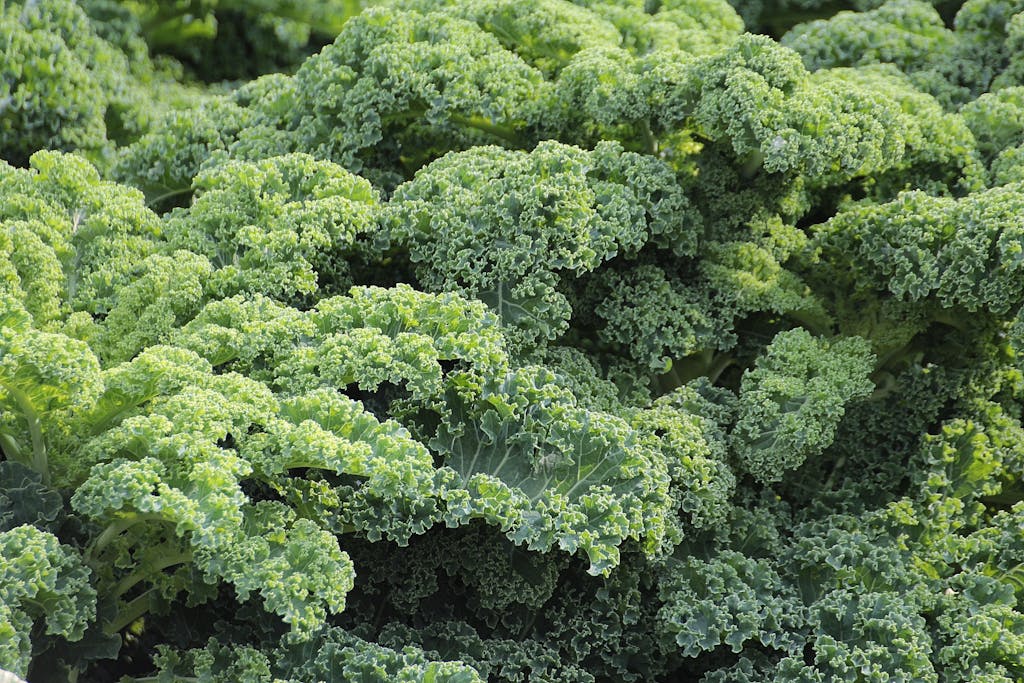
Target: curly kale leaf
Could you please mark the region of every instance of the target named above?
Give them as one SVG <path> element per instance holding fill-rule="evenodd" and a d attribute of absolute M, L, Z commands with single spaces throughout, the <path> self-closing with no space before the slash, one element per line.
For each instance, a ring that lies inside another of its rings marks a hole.
<path fill-rule="evenodd" d="M 336 538 L 311 520 L 298 517 L 291 507 L 272 501 L 250 501 L 241 484 L 254 473 L 254 463 L 245 457 L 248 437 L 256 440 L 255 425 L 271 425 L 281 407 L 263 386 L 238 376 L 195 373 L 190 383 L 166 395 L 152 397 L 145 406 L 81 445 L 82 460 L 97 462 L 72 496 L 72 507 L 80 514 L 105 528 L 92 547 L 93 556 L 109 558 L 104 579 L 114 583 L 113 596 L 123 601 L 112 631 L 129 625 L 149 608 L 148 592 L 132 597 L 135 587 L 150 581 L 160 584 L 175 579 L 160 570 L 192 562 L 210 578 L 218 577 L 234 584 L 241 597 L 258 590 L 268 610 L 279 614 L 299 633 L 309 633 L 320 625 L 328 612 L 340 611 L 351 582 L 351 564 L 338 547 Z M 115 567 L 114 557 L 133 554 L 140 565 L 139 571 L 124 577 Z"/>
<path fill-rule="evenodd" d="M 592 271 L 617 255 L 631 255 L 648 243 L 671 247 L 679 254 L 694 254 L 700 235 L 700 222 L 668 167 L 655 159 L 624 151 L 614 143 L 600 143 L 592 152 L 547 141 L 528 153 L 486 146 L 451 154 L 422 169 L 413 180 L 398 188 L 388 207 L 391 240 L 408 249 L 421 283 L 429 289 L 454 290 L 485 301 L 499 314 L 513 341 L 532 345 L 563 332 L 571 312 L 559 279 Z"/>
<path fill-rule="evenodd" d="M 100 395 L 102 384 L 98 360 L 85 343 L 57 333 L 41 332 L 34 328 L 27 313 L 8 297 L 0 295 L 0 405 L 5 409 L 0 416 L 0 445 L 6 458 L 18 462 L 33 469 L 45 484 L 49 484 L 53 471 L 50 452 L 51 441 L 66 432 L 68 419 L 77 412 L 82 412 Z"/>
<path fill-rule="evenodd" d="M 318 156 L 329 158 L 358 173 L 363 167 L 389 168 L 396 162 L 426 160 L 449 149 L 490 142 L 516 142 L 534 120 L 547 88 L 542 74 L 502 47 L 497 39 L 470 22 L 441 14 L 422 14 L 372 7 L 347 23 L 334 44 L 304 63 L 295 75 L 296 117 L 286 128 L 293 130 L 296 145 Z"/>
<path fill-rule="evenodd" d="M 176 335 L 175 344 L 194 350 L 218 367 L 232 369 L 263 380 L 286 394 L 301 393 L 315 388 L 330 387 L 338 391 L 375 392 L 385 383 L 407 390 L 414 401 L 401 404 L 409 409 L 428 408 L 437 403 L 449 388 L 472 395 L 507 371 L 508 359 L 500 329 L 484 305 L 453 294 L 430 294 L 416 291 L 404 284 L 393 288 L 355 287 L 348 295 L 321 299 L 315 309 L 304 313 L 262 298 L 235 297 L 211 303 Z"/>
<path fill-rule="evenodd" d="M 158 217 L 145 207 L 142 197 L 136 190 L 104 180 L 90 163 L 79 157 L 58 152 L 42 151 L 31 156 L 29 169 L 16 169 L 0 162 L 0 191 L 6 199 L 0 207 L 0 253 L 7 257 L 0 267 L 0 287 L 21 299 L 39 328 L 53 331 L 75 311 L 100 316 L 106 314 L 117 301 L 120 288 L 129 284 L 141 262 L 160 248 L 162 228 Z"/>
<path fill-rule="evenodd" d="M 95 151 L 106 145 L 106 127 L 104 118 L 119 66 L 127 71 L 126 57 L 97 36 L 84 12 L 71 0 L 18 1 L 5 3 L 0 11 L 0 101 L 4 104 L 0 110 L 0 156 L 20 165 L 39 149 L 88 150 Z"/>
<path fill-rule="evenodd" d="M 293 154 L 255 162 L 229 162 L 199 173 L 191 182 L 196 195 L 190 207 L 174 211 L 165 221 L 166 237 L 169 249 L 186 249 L 206 257 L 215 269 L 204 284 L 204 289 L 211 297 L 222 298 L 241 292 L 261 293 L 284 301 L 306 301 L 316 293 L 348 288 L 347 257 L 353 250 L 355 239 L 372 231 L 376 224 L 376 191 L 364 180 L 328 161 L 318 161 L 305 154 Z"/>
<path fill-rule="evenodd" d="M 971 194 L 961 199 L 930 196 L 920 191 L 906 192 L 891 202 L 851 207 L 815 229 L 815 245 L 828 274 L 866 292 L 887 293 L 903 302 L 934 302 L 945 309 L 957 309 L 973 313 L 984 310 L 1000 316 L 1017 309 L 1024 298 L 1024 279 L 1019 275 L 1024 267 L 1022 231 L 1017 219 L 1024 195 L 1015 184 Z"/>
<path fill-rule="evenodd" d="M 445 0 L 401 0 L 390 5 L 423 13 L 437 11 L 474 22 L 484 30 L 493 35 L 508 49 L 516 53 L 525 61 L 548 75 L 555 74 L 579 51 L 597 46 L 617 46 L 622 37 L 613 24 L 596 13 L 566 0 L 530 0 L 526 2 L 513 2 L 509 0 L 472 0 L 468 2 L 452 2 Z"/>
<path fill-rule="evenodd" d="M 42 484 L 41 474 L 14 460 L 0 461 L 0 533 L 25 525 L 31 525 L 46 531 L 55 531 L 64 507 L 64 502 L 59 492 Z"/>
<path fill-rule="evenodd" d="M 782 479 L 786 471 L 800 466 L 806 459 L 822 452 L 834 439 L 838 424 L 850 402 L 868 395 L 875 387 L 869 376 L 873 370 L 874 358 L 866 341 L 855 337 L 843 339 L 830 343 L 815 338 L 803 329 L 778 334 L 757 362 L 756 368 L 743 374 L 739 398 L 739 417 L 729 440 L 744 469 L 760 481 L 768 483 Z"/>
<path fill-rule="evenodd" d="M 89 623 L 96 617 L 96 592 L 90 583 L 90 571 L 83 563 L 80 554 L 72 547 L 61 544 L 55 536 L 26 525 L 0 532 L 0 667 L 22 675 L 26 675 L 32 652 L 31 635 L 35 621 L 45 620 L 45 634 L 58 635 L 70 641 L 81 640 Z"/>
<path fill-rule="evenodd" d="M 475 405 L 455 400 L 430 446 L 444 457 L 444 464 L 456 472 L 463 484 L 445 492 L 448 515 L 455 520 L 479 517 L 504 529 L 513 541 L 541 551 L 557 546 L 569 552 L 583 551 L 589 556 L 591 574 L 607 574 L 619 562 L 619 545 L 629 538 L 642 542 L 650 552 L 657 552 L 665 532 L 666 513 L 670 506 L 666 466 L 660 454 L 639 443 L 626 422 L 611 415 L 579 408 L 568 394 L 552 384 L 554 377 L 539 368 L 527 369 L 511 375 L 499 389 Z"/>
<path fill-rule="evenodd" d="M 734 551 L 722 551 L 708 561 L 695 558 L 670 562 L 665 581 L 659 588 L 663 603 L 658 615 L 664 633 L 673 640 L 683 656 L 690 657 L 727 645 L 735 653 L 742 652 L 748 641 L 755 641 L 766 647 L 785 652 L 795 652 L 804 646 L 800 631 L 806 617 L 795 590 L 787 585 L 768 561 L 753 559 Z"/>
<path fill-rule="evenodd" d="M 172 680 L 181 677 L 195 677 L 215 683 L 226 683 L 239 680 L 258 682 L 315 680 L 327 683 L 341 683 L 358 680 L 367 683 L 482 683 L 483 679 L 475 670 L 459 662 L 433 661 L 416 648 L 408 647 L 395 650 L 367 641 L 337 628 L 324 630 L 315 640 L 299 645 L 284 644 L 264 650 L 249 646 L 224 644 L 212 639 L 202 648 L 182 652 L 163 647 L 155 660 L 160 672 L 159 680 Z"/>

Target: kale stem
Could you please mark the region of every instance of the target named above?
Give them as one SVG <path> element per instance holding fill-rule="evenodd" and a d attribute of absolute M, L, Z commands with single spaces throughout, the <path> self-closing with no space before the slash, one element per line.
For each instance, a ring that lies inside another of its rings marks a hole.
<path fill-rule="evenodd" d="M 155 196 L 147 196 L 146 203 L 147 207 L 153 207 L 164 200 L 190 193 L 194 190 L 191 186 L 174 189 Z"/>
<path fill-rule="evenodd" d="M 190 562 L 193 557 L 192 551 L 181 551 L 160 557 L 158 561 L 149 564 L 145 564 L 137 570 L 124 578 L 112 590 L 114 596 L 119 598 L 140 583 L 169 567 Z"/>
<path fill-rule="evenodd" d="M 673 384 L 669 391 L 697 378 L 707 375 L 709 368 L 714 366 L 715 357 L 713 350 L 705 350 L 686 357 L 674 364 L 670 373 Z"/>
<path fill-rule="evenodd" d="M 658 151 L 658 143 L 651 129 L 649 121 L 643 120 L 640 127 L 641 136 L 648 153 L 652 155 L 657 155 Z"/>
<path fill-rule="evenodd" d="M 722 373 L 735 363 L 735 358 L 728 354 L 721 354 L 715 358 L 709 366 L 705 374 L 710 380 L 712 384 L 716 384 Z"/>
<path fill-rule="evenodd" d="M 381 626 L 382 626 L 388 601 L 394 590 L 392 587 L 385 595 L 381 597 L 378 607 L 374 616 L 372 629 L 375 636 L 379 635 Z"/>
<path fill-rule="evenodd" d="M 129 515 L 111 522 L 101 533 L 89 547 L 85 554 L 86 562 L 90 563 L 94 561 L 100 553 L 122 533 L 136 524 L 146 521 L 159 520 L 164 519 L 156 514 L 148 514 L 130 513 Z"/>
<path fill-rule="evenodd" d="M 961 311 L 944 309 L 941 309 L 932 315 L 933 321 L 942 324 L 960 331 L 964 331 L 969 326 L 963 321 L 971 319 Z"/>
<path fill-rule="evenodd" d="M 451 120 L 455 123 L 467 126 L 489 134 L 506 141 L 516 147 L 522 147 L 522 140 L 511 128 L 499 125 L 481 116 L 468 116 L 452 115 Z"/>
<path fill-rule="evenodd" d="M 115 634 L 133 623 L 149 611 L 149 600 L 150 594 L 154 589 L 151 588 L 128 603 L 119 612 L 116 618 L 104 627 L 104 632 L 108 634 Z"/>
<path fill-rule="evenodd" d="M 739 169 L 740 177 L 745 180 L 750 180 L 761 171 L 764 159 L 763 154 L 759 149 L 750 153 L 743 158 L 739 160 Z"/>
<path fill-rule="evenodd" d="M 4 384 L 3 387 L 18 406 L 27 421 L 32 447 L 32 456 L 28 462 L 22 456 L 21 461 L 39 473 L 42 478 L 42 482 L 46 485 L 50 485 L 50 475 L 48 466 L 46 446 L 40 418 L 26 394 L 18 388 Z M 20 448 L 16 452 L 20 455 Z"/>
<path fill-rule="evenodd" d="M 919 356 L 920 352 L 913 341 L 903 346 L 880 351 L 876 357 L 875 368 L 875 375 L 887 371 L 895 373 L 903 369 L 907 366 L 920 360 Z"/>
<path fill-rule="evenodd" d="M 846 460 L 846 455 L 842 455 L 835 460 L 822 490 L 832 490 L 837 474 L 845 464 Z"/>
<path fill-rule="evenodd" d="M 0 433 L 0 450 L 6 455 L 7 459 L 19 462 L 24 463 L 24 456 L 20 447 L 16 440 L 11 435 Z"/>

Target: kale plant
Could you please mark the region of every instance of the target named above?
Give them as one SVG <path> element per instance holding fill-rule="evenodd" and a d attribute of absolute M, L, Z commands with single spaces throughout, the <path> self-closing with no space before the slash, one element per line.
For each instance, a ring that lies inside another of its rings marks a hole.
<path fill-rule="evenodd" d="M 34 683 L 60 682 L 753 683 L 1024 682 L 1024 4 L 1019 0 L 740 0 L 258 0 L 0 0 L 0 669 Z"/>

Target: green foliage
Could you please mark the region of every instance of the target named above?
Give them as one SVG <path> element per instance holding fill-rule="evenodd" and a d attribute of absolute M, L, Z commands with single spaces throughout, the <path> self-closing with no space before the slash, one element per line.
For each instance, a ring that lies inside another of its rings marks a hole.
<path fill-rule="evenodd" d="M 323 41 L 332 39 L 341 29 L 347 19 L 363 7 L 359 0 L 261 0 L 257 1 L 223 0 L 136 0 L 118 5 L 110 0 L 83 0 L 85 12 L 106 24 L 116 23 L 123 32 L 136 40 L 142 40 L 147 48 L 155 54 L 173 55 L 182 61 L 195 76 L 205 81 L 251 78 L 263 73 L 292 69 L 313 52 Z"/>
<path fill-rule="evenodd" d="M 356 239 L 375 228 L 376 193 L 369 183 L 328 162 L 319 162 L 307 155 L 294 154 L 253 163 L 231 162 L 199 174 L 192 182 L 196 196 L 191 207 L 176 211 L 167 221 L 168 248 L 188 249 L 207 258 L 216 271 L 202 286 L 212 297 L 223 298 L 241 292 L 258 292 L 287 301 L 300 301 L 318 293 L 344 289 L 348 279 L 346 265 Z"/>
<path fill-rule="evenodd" d="M 0 631 L 4 644 L 0 648 L 0 667 L 24 675 L 28 668 L 32 652 L 29 634 L 35 622 L 44 621 L 46 634 L 60 636 L 72 642 L 82 639 L 86 628 L 96 615 L 96 593 L 89 581 L 89 572 L 74 549 L 61 544 L 57 538 L 32 526 L 22 525 L 0 532 L 0 586 Z"/>
<path fill-rule="evenodd" d="M 419 279 L 427 288 L 461 292 L 484 301 L 498 313 L 507 329 L 516 331 L 512 339 L 531 346 L 541 340 L 556 338 L 565 328 L 571 313 L 566 296 L 558 291 L 563 277 L 590 272 L 615 256 L 633 254 L 648 243 L 670 246 L 682 256 L 694 253 L 700 234 L 699 217 L 692 213 L 669 168 L 653 159 L 624 151 L 615 143 L 603 143 L 590 152 L 548 141 L 527 154 L 488 146 L 449 155 L 422 169 L 411 182 L 399 186 L 389 204 L 390 236 L 407 249 Z"/>
<path fill-rule="evenodd" d="M 32 468 L 46 484 L 51 478 L 46 432 L 64 432 L 69 415 L 86 409 L 98 396 L 101 390 L 99 362 L 86 344 L 61 334 L 42 332 L 34 328 L 27 313 L 7 296 L 0 299 L 0 402 L 4 409 L 0 423 L 0 438 L 6 458 Z"/>
<path fill-rule="evenodd" d="M 934 5 L 920 0 L 891 0 L 874 9 L 862 12 L 844 11 L 829 18 L 797 25 L 782 37 L 781 43 L 800 53 L 808 69 L 859 66 L 888 63 L 896 66 L 923 90 L 948 103 L 958 102 L 968 96 L 957 82 L 962 75 L 955 73 L 953 66 L 957 58 L 958 36 L 947 28 Z"/>
<path fill-rule="evenodd" d="M 378 2 L 274 0 L 0 0 L 0 374 L 0 667 L 32 681 L 336 681 L 622 683 L 801 681 L 1011 682 L 1024 680 L 1024 184 L 1024 7 L 1013 1 L 684 0 L 386 0 Z"/>
<path fill-rule="evenodd" d="M 801 640 L 794 632 L 805 619 L 792 586 L 785 583 L 768 561 L 751 558 L 729 549 L 718 554 L 710 561 L 692 558 L 671 564 L 667 580 L 660 588 L 663 604 L 658 615 L 665 636 L 672 639 L 683 656 L 691 657 L 726 645 L 735 653 L 742 652 L 747 641 L 756 640 L 766 647 L 783 651 L 792 651 L 801 645 Z"/>
<path fill-rule="evenodd" d="M 637 539 L 653 550 L 661 544 L 668 500 L 665 466 L 656 453 L 635 442 L 628 424 L 614 416 L 574 407 L 572 397 L 552 384 L 553 377 L 539 368 L 528 368 L 510 377 L 494 396 L 484 395 L 484 410 L 456 403 L 430 445 L 462 479 L 466 491 L 447 492 L 450 516 L 481 515 L 508 530 L 509 538 L 532 549 L 546 550 L 557 544 L 563 551 L 587 553 L 590 561 L 589 573 L 608 573 L 619 561 L 618 545 L 627 538 Z"/>
<path fill-rule="evenodd" d="M 853 337 L 830 343 L 817 340 L 802 328 L 778 334 L 767 348 L 754 369 L 744 373 L 740 389 L 738 418 L 731 436 L 731 444 L 743 468 L 761 482 L 779 481 L 786 470 L 797 468 L 808 458 L 815 456 L 830 445 L 847 404 L 870 393 L 874 387 L 869 377 L 874 359 L 865 340 Z"/>
<path fill-rule="evenodd" d="M 180 110 L 171 110 L 161 117 L 160 125 L 149 131 L 131 145 L 120 149 L 112 165 L 111 175 L 119 180 L 126 181 L 143 191 L 148 205 L 163 209 L 175 206 L 181 199 L 191 194 L 192 179 L 214 153 L 224 149 L 235 135 L 248 124 L 252 115 L 226 98 L 214 95 L 200 100 L 191 107 Z"/>
<path fill-rule="evenodd" d="M 21 300 L 40 328 L 56 328 L 74 313 L 106 314 L 115 303 L 119 289 L 133 281 L 132 271 L 149 255 L 155 253 L 162 227 L 157 216 L 145 208 L 142 196 L 135 190 L 101 179 L 95 168 L 78 157 L 52 152 L 38 152 L 32 156 L 29 169 L 17 169 L 6 165 L 0 166 L 0 186 L 6 199 L 0 211 L 0 223 L 5 229 L 0 242 L 7 257 L 4 266 L 4 289 Z"/>
<path fill-rule="evenodd" d="M 609 2 L 602 0 L 575 0 L 574 4 L 581 6 L 612 23 L 621 35 L 621 46 L 633 53 L 640 54 L 663 49 L 678 49 L 697 54 L 716 51 L 719 46 L 735 39 L 743 31 L 743 22 L 730 4 L 719 0 L 671 0 L 667 2 L 649 3 L 636 0 Z"/>
<path fill-rule="evenodd" d="M 960 309 L 971 312 L 986 311 L 1003 316 L 1018 307 L 1024 292 L 1019 272 L 1024 245 L 1017 219 L 1022 196 L 1019 186 L 1010 185 L 969 195 L 961 200 L 930 196 L 920 191 L 907 192 L 889 203 L 856 207 L 838 214 L 815 233 L 822 260 L 837 265 L 835 278 L 850 279 L 850 284 L 858 290 L 886 292 L 902 302 L 934 302 L 946 309 Z"/>
<path fill-rule="evenodd" d="M 390 166 L 404 158 L 428 158 L 432 148 L 441 150 L 515 138 L 521 129 L 532 121 L 545 90 L 541 74 L 504 50 L 497 39 L 467 21 L 442 15 L 370 9 L 347 24 L 334 44 L 303 64 L 295 76 L 298 118 L 288 124 L 295 132 L 295 145 L 319 156 L 330 158 L 355 171 Z"/>
<path fill-rule="evenodd" d="M 504 46 L 517 54 L 526 62 L 548 74 L 554 74 L 563 68 L 576 53 L 589 48 L 617 46 L 621 39 L 619 32 L 611 22 L 566 0 L 536 0 L 526 3 L 503 0 L 479 0 L 467 3 L 441 2 L 434 0 L 410 0 L 394 4 L 399 7 L 424 13 L 438 11 L 471 21 L 500 40 Z"/>
<path fill-rule="evenodd" d="M 4 157 L 21 165 L 34 150 L 44 148 L 69 149 L 98 149 L 105 141 L 104 105 L 110 85 L 104 73 L 113 51 L 95 36 L 84 13 L 71 2 L 52 2 L 46 3 L 17 2 L 5 3 L 0 20 L 0 42 L 3 46 L 3 87 L 0 96 L 5 102 L 0 128 L 5 142 L 0 150 Z"/>
<path fill-rule="evenodd" d="M 229 648 L 211 639 L 205 648 L 192 650 L 182 654 L 164 650 L 157 659 L 162 674 L 155 680 L 174 680 L 177 676 L 196 677 L 213 682 L 245 680 L 254 682 L 318 680 L 327 683 L 339 683 L 356 680 L 368 683 L 482 683 L 483 679 L 470 667 L 457 663 L 433 662 L 412 648 L 404 648 L 401 652 L 366 642 L 339 630 L 331 630 L 324 633 L 314 642 L 300 646 L 285 646 L 274 651 L 268 656 L 251 647 Z"/>
<path fill-rule="evenodd" d="M 72 0 L 9 0 L 0 7 L 0 98 L 0 158 L 22 167 L 36 150 L 49 149 L 80 152 L 102 161 L 112 153 L 112 145 L 129 143 L 143 133 L 165 108 L 172 108 L 187 98 L 188 88 L 173 80 L 174 67 L 153 62 L 133 27 L 122 27 L 118 11 L 90 16 L 91 7 L 109 5 L 108 0 L 93 0 L 81 4 Z"/>

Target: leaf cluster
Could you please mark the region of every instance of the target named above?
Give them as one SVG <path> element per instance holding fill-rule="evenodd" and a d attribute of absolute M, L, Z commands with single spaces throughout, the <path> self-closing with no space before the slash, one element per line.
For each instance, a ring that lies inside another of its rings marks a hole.
<path fill-rule="evenodd" d="M 1007 1 L 845 3 L 814 0 L 390 0 L 383 3 L 209 0 L 0 0 L 0 667 L 34 682 L 88 680 L 512 682 L 971 681 L 1024 681 L 1024 87 L 1020 60 L 1024 7 Z"/>

